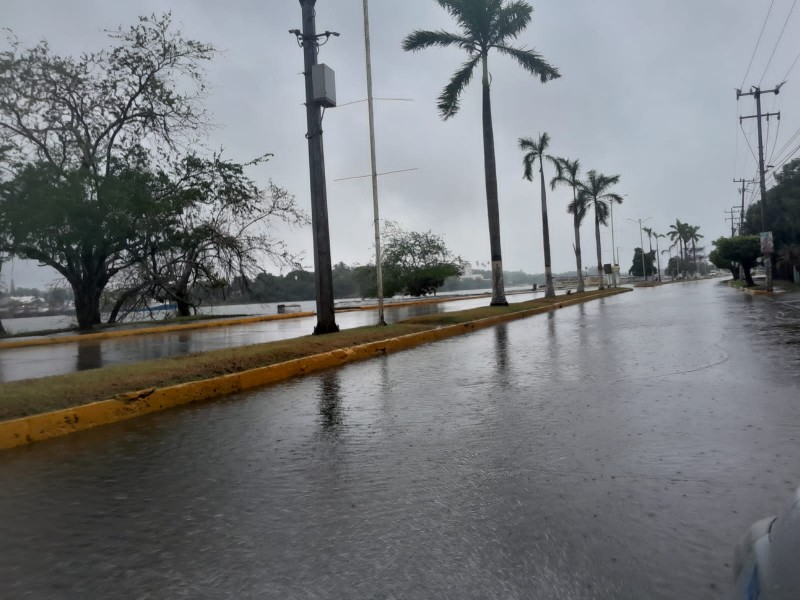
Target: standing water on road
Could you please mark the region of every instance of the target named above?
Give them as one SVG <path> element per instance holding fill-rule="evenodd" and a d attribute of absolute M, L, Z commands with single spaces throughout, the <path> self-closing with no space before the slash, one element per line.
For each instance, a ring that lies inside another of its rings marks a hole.
<path fill-rule="evenodd" d="M 730 593 L 732 548 L 752 521 L 777 512 L 800 482 L 800 326 L 767 302 L 736 293 L 712 281 L 645 289 L 535 317 L 248 393 L 227 400 L 179 409 L 0 454 L 0 535 L 4 547 L 0 570 L 1 598 L 631 598 L 724 598 Z"/>

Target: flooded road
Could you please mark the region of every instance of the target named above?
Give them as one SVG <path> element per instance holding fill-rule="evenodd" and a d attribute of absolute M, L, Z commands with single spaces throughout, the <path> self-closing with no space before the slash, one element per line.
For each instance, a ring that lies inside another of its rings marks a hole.
<path fill-rule="evenodd" d="M 316 316 L 205 329 L 190 330 L 44 346 L 0 350 L 0 382 L 56 375 L 139 361 L 172 357 L 232 347 L 249 345 L 310 335 L 316 323 Z M 485 297 L 436 303 L 422 303 L 418 305 L 386 306 L 385 319 L 390 323 L 420 315 L 488 306 L 489 296 Z M 336 321 L 342 330 L 375 324 L 377 320 L 377 309 L 336 313 Z M 522 302 L 543 296 L 543 292 L 508 295 L 509 303 Z"/>
<path fill-rule="evenodd" d="M 770 304 L 709 281 L 646 289 L 542 315 L 212 403 L 163 413 L 0 454 L 0 540 L 0 598 L 263 598 L 562 599 L 725 598 L 730 591 L 732 549 L 748 525 L 783 508 L 800 479 L 800 324 Z"/>

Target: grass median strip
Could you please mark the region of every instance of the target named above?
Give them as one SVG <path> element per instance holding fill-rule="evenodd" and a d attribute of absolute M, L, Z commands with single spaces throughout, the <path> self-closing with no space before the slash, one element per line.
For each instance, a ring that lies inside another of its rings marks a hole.
<path fill-rule="evenodd" d="M 385 327 L 364 327 L 324 336 L 309 336 L 262 344 L 218 350 L 199 354 L 121 365 L 57 376 L 0 384 L 0 417 L 2 421 L 68 408 L 117 397 L 128 393 L 209 379 L 333 351 L 434 329 L 447 325 L 455 325 L 492 317 L 550 307 L 629 290 L 619 289 L 604 293 L 590 292 L 551 299 L 539 299 L 506 307 L 489 307 L 417 317 Z"/>

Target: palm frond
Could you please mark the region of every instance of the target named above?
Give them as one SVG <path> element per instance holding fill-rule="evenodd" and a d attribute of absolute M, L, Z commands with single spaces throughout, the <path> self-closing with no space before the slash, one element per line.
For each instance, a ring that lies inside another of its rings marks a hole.
<path fill-rule="evenodd" d="M 543 84 L 549 81 L 560 77 L 559 71 L 547 62 L 538 54 L 532 50 L 496 44 L 494 47 L 501 53 L 513 58 L 527 71 L 531 74 L 538 77 Z"/>
<path fill-rule="evenodd" d="M 518 141 L 519 149 L 525 153 L 523 159 L 524 172 L 523 177 L 529 181 L 532 181 L 533 177 L 533 167 L 539 155 L 536 143 L 532 138 L 520 138 Z"/>
<path fill-rule="evenodd" d="M 463 91 L 471 81 L 476 66 L 481 58 L 481 54 L 477 54 L 465 63 L 453 76 L 438 98 L 437 106 L 443 120 L 446 120 L 455 115 L 458 111 L 460 107 L 460 97 Z"/>
<path fill-rule="evenodd" d="M 444 47 L 455 46 L 474 53 L 475 49 L 473 41 L 466 37 L 441 30 L 434 31 L 422 30 L 416 30 L 410 34 L 403 40 L 402 45 L 403 50 L 415 52 L 432 47 Z"/>
<path fill-rule="evenodd" d="M 495 34 L 491 44 L 502 44 L 505 40 L 516 39 L 519 35 L 531 22 L 533 9 L 528 3 L 523 0 L 513 0 L 500 8 L 496 15 L 495 24 Z"/>
<path fill-rule="evenodd" d="M 589 199 L 584 195 L 579 195 L 576 199 L 569 203 L 566 211 L 570 214 L 576 215 L 578 226 L 582 223 L 588 212 L 589 206 Z"/>
<path fill-rule="evenodd" d="M 601 225 L 607 226 L 609 221 L 609 216 L 610 212 L 609 205 L 601 200 L 597 199 L 593 200 L 597 220 L 598 220 Z"/>
<path fill-rule="evenodd" d="M 607 193 L 600 197 L 608 202 L 612 202 L 618 204 L 623 204 L 623 197 L 618 194 L 614 193 Z"/>

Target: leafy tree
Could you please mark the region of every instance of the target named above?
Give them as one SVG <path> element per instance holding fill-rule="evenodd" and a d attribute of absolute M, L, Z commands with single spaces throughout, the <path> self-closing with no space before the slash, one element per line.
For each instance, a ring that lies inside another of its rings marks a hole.
<path fill-rule="evenodd" d="M 767 205 L 764 214 L 765 221 L 762 227 L 761 201 L 759 200 L 747 210 L 743 229 L 744 233 L 755 234 L 761 231 L 772 231 L 776 249 L 780 250 L 778 255 L 773 255 L 773 259 L 776 263 L 774 272 L 776 277 L 789 280 L 793 279 L 793 270 L 790 262 L 776 260 L 784 247 L 800 243 L 800 158 L 795 158 L 782 165 L 781 169 L 775 172 L 775 184 L 767 193 Z"/>
<path fill-rule="evenodd" d="M 436 0 L 459 25 L 460 32 L 415 30 L 403 40 L 404 51 L 417 51 L 432 47 L 455 47 L 467 52 L 468 58 L 453 76 L 438 98 L 438 106 L 441 117 L 447 121 L 459 111 L 461 94 L 470 82 L 479 63 L 482 70 L 482 96 L 484 161 L 492 270 L 493 305 L 507 305 L 504 292 L 495 150 L 491 105 L 488 57 L 492 49 L 517 61 L 521 67 L 544 83 L 560 76 L 559 72 L 533 50 L 510 45 L 531 23 L 532 8 L 525 0 Z"/>
<path fill-rule="evenodd" d="M 32 226 L 12 234 L 9 251 L 50 265 L 63 274 L 73 288 L 79 327 L 86 329 L 99 322 L 99 298 L 108 281 L 127 264 L 128 241 L 139 237 L 127 234 L 154 211 L 144 205 L 147 175 L 137 173 L 148 161 L 141 145 L 144 139 L 159 161 L 168 161 L 183 144 L 191 144 L 208 123 L 199 100 L 205 87 L 201 65 L 215 54 L 214 47 L 186 38 L 172 27 L 170 14 L 141 18 L 135 26 L 110 32 L 111 47 L 74 58 L 54 55 L 45 41 L 25 50 L 13 38 L 0 54 L 0 144 L 14 160 L 11 193 L 21 200 L 39 197 L 34 209 L 49 224 L 39 236 Z M 58 220 L 47 214 L 44 193 L 53 193 L 70 208 L 58 211 L 83 228 L 59 232 Z M 124 185 L 127 179 L 134 187 Z"/>
<path fill-rule="evenodd" d="M 716 247 L 709 257 L 713 264 L 719 268 L 729 269 L 734 272 L 733 263 L 742 265 L 747 285 L 751 287 L 755 285 L 750 270 L 755 267 L 761 254 L 759 236 L 753 235 L 748 236 L 722 237 L 711 243 Z"/>
<path fill-rule="evenodd" d="M 167 183 L 161 195 L 175 197 L 182 208 L 170 227 L 152 231 L 141 246 L 142 250 L 136 261 L 134 275 L 112 311 L 111 321 L 123 303 L 132 299 L 154 298 L 162 302 L 175 302 L 179 316 L 188 316 L 202 288 L 224 287 L 234 278 L 244 281 L 256 274 L 260 262 L 267 260 L 281 266 L 296 265 L 295 257 L 290 254 L 283 243 L 270 235 L 268 228 L 275 219 L 294 225 L 303 225 L 308 222 L 307 215 L 297 207 L 293 196 L 271 182 L 263 189 L 244 174 L 245 167 L 260 165 L 270 157 L 265 156 L 244 165 L 227 161 L 217 154 L 210 161 L 190 154 L 182 160 L 174 175 L 160 178 Z"/>
<path fill-rule="evenodd" d="M 778 253 L 778 266 L 792 269 L 794 271 L 800 271 L 800 244 L 785 244 Z"/>
<path fill-rule="evenodd" d="M 620 181 L 620 175 L 607 176 L 592 170 L 587 173 L 587 178 L 583 185 L 583 192 L 586 202 L 594 208 L 598 276 L 600 281 L 599 289 L 604 289 L 602 255 L 600 229 L 601 224 L 607 227 L 610 211 L 610 203 L 622 204 L 622 198 L 619 194 L 608 192 L 611 187 Z"/>
<path fill-rule="evenodd" d="M 402 294 L 421 296 L 435 293 L 448 277 L 457 276 L 463 273 L 463 261 L 448 250 L 441 236 L 428 232 L 412 232 L 403 230 L 396 223 L 388 222 L 383 231 L 384 246 L 382 254 L 385 292 L 387 297 Z M 376 293 L 374 281 L 374 265 L 357 269 L 357 276 L 362 286 L 362 296 L 374 297 Z"/>
<path fill-rule="evenodd" d="M 648 277 L 652 275 L 656 272 L 655 265 L 655 251 L 645 252 L 643 258 L 643 249 L 637 247 L 634 251 L 633 261 L 628 273 L 636 277 Z M 644 261 L 644 273 L 643 270 L 643 259 Z"/>
<path fill-rule="evenodd" d="M 152 231 L 166 226 L 180 210 L 172 198 L 154 199 L 155 178 L 146 171 L 130 169 L 107 174 L 94 194 L 86 194 L 92 186 L 91 175 L 84 169 L 61 169 L 47 161 L 23 165 L 12 180 L 0 184 L 0 221 L 7 223 L 10 244 L 8 250 L 21 257 L 36 260 L 57 270 L 72 287 L 79 327 L 87 329 L 100 321 L 99 303 L 102 292 L 113 276 L 135 263 L 137 250 Z"/>
<path fill-rule="evenodd" d="M 565 184 L 571 188 L 573 193 L 573 200 L 568 206 L 568 213 L 573 215 L 573 224 L 575 240 L 573 245 L 576 258 L 576 269 L 578 281 L 577 292 L 585 292 L 585 285 L 582 267 L 582 256 L 580 234 L 580 228 L 588 210 L 588 200 L 582 189 L 582 184 L 579 178 L 580 170 L 580 164 L 578 160 L 571 161 L 565 158 L 557 158 L 556 163 L 557 173 L 550 183 L 552 190 L 559 183 Z"/>
<path fill-rule="evenodd" d="M 519 147 L 525 153 L 523 158 L 524 176 L 528 181 L 533 181 L 533 168 L 538 158 L 539 164 L 539 170 L 541 186 L 541 202 L 546 286 L 545 298 L 555 297 L 551 264 L 550 238 L 547 208 L 545 179 L 543 169 L 544 161 L 547 160 L 558 167 L 558 160 L 547 153 L 550 137 L 546 132 L 540 134 L 538 141 L 531 138 L 519 138 Z"/>

